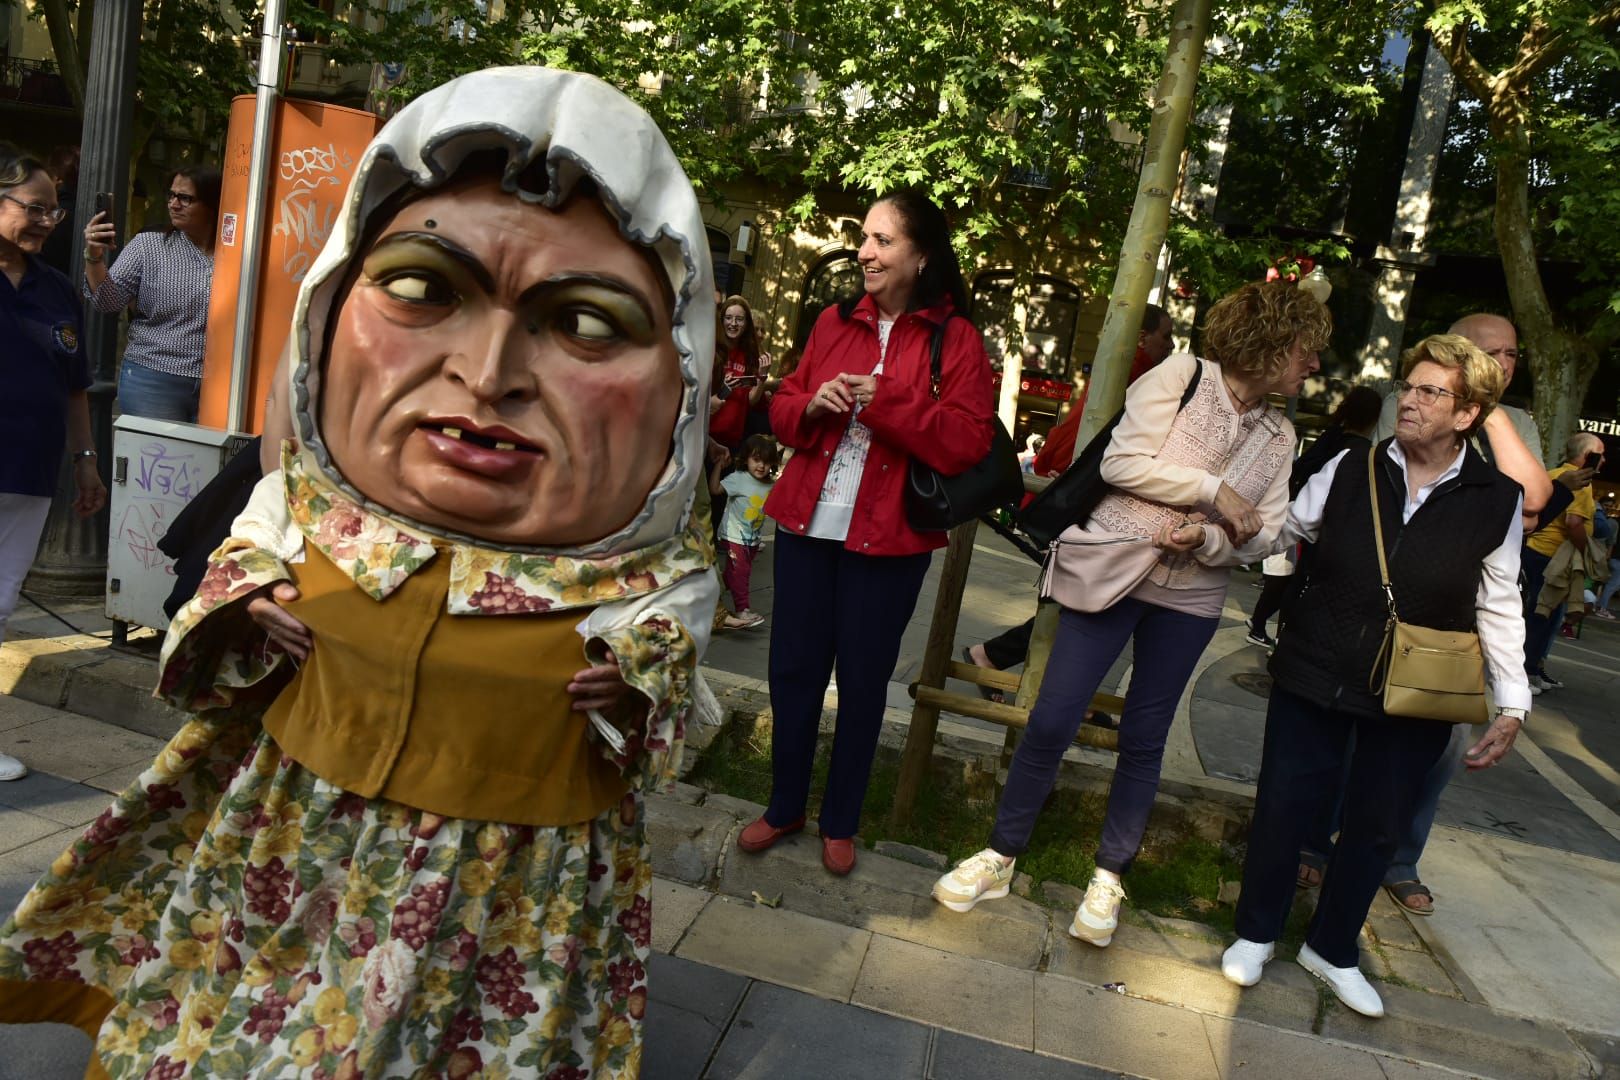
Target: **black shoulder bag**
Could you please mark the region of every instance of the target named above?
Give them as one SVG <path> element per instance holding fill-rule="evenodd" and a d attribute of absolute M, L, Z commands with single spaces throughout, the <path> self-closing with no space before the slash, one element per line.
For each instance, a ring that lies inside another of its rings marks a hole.
<path fill-rule="evenodd" d="M 904 505 L 908 523 L 917 531 L 945 531 L 998 509 L 1016 504 L 1023 495 L 1022 474 L 1012 440 L 999 418 L 992 417 L 992 439 L 989 451 L 981 460 L 960 474 L 948 477 L 913 457 L 910 462 Z M 933 332 L 930 349 L 930 387 L 932 399 L 939 400 L 942 380 L 942 347 L 949 316 Z"/>
<path fill-rule="evenodd" d="M 1108 484 L 1101 478 L 1101 462 L 1115 429 L 1124 413 L 1123 407 L 1092 439 L 1064 472 L 1036 496 L 1018 515 L 1017 525 L 1039 548 L 1045 548 L 1070 526 L 1084 524 L 1108 490 Z M 1199 361 L 1181 398 L 1178 413 L 1192 398 L 1200 382 L 1203 364 Z"/>

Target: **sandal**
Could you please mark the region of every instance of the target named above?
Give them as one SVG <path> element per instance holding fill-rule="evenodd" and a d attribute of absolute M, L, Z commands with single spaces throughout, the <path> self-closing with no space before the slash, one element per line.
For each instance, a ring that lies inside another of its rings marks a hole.
<path fill-rule="evenodd" d="M 1296 887 L 1302 889 L 1318 888 L 1322 883 L 1327 860 L 1326 856 L 1307 850 L 1302 850 L 1299 855 L 1299 865 L 1296 876 Z"/>
<path fill-rule="evenodd" d="M 1408 913 L 1420 916 L 1429 916 L 1433 914 L 1433 893 L 1421 882 L 1416 879 L 1388 884 L 1385 887 L 1398 904 Z M 1416 898 L 1422 898 L 1428 900 L 1428 906 L 1423 907 L 1414 906 L 1410 901 Z"/>
<path fill-rule="evenodd" d="M 990 687 L 982 685 L 977 685 L 978 692 L 985 700 L 995 703 L 1003 703 L 1005 699 L 1000 692 Z M 977 661 L 973 658 L 971 645 L 963 647 L 960 654 L 963 662 L 971 666 L 980 667 Z M 996 670 L 992 667 L 986 666 L 986 670 Z"/>
<path fill-rule="evenodd" d="M 1095 711 L 1087 713 L 1084 719 L 1084 723 L 1117 732 L 1121 726 L 1119 720 L 1104 712 Z"/>

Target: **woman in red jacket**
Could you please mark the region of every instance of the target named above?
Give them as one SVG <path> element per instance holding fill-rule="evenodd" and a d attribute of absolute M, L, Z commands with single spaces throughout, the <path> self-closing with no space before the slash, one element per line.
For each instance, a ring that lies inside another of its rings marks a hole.
<path fill-rule="evenodd" d="M 854 839 L 884 710 L 888 683 L 933 550 L 946 544 L 945 532 L 917 532 L 907 523 L 902 498 L 912 458 L 949 475 L 960 473 L 985 456 L 990 446 L 993 412 L 991 373 L 979 333 L 962 315 L 967 295 L 943 211 L 924 195 L 906 189 L 876 201 L 866 216 L 859 256 L 865 293 L 822 312 L 808 341 L 802 362 L 774 397 L 769 414 L 780 442 L 796 450 L 764 508 L 778 525 L 769 677 L 773 712 L 773 795 L 765 814 L 741 832 L 738 847 L 756 853 L 803 827 L 824 692 L 836 668 L 839 715 L 820 817 L 823 862 L 832 873 L 847 874 L 855 864 Z M 943 326 L 942 377 L 936 400 L 930 389 L 930 343 Z"/>

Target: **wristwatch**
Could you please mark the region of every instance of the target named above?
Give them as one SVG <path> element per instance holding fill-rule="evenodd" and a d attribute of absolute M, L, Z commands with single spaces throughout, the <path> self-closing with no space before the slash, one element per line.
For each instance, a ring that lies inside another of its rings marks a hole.
<path fill-rule="evenodd" d="M 1517 719 L 1523 725 L 1527 718 L 1528 714 L 1528 710 L 1522 708 L 1506 707 L 1500 707 L 1495 710 L 1498 715 L 1502 715 Z"/>
<path fill-rule="evenodd" d="M 93 459 L 97 457 L 97 452 L 94 448 L 74 451 L 72 457 L 76 460 L 89 459 Z"/>
<path fill-rule="evenodd" d="M 94 264 L 100 264 L 104 262 L 105 255 L 101 256 L 92 257 L 89 248 L 85 247 L 82 253 L 84 262 Z"/>

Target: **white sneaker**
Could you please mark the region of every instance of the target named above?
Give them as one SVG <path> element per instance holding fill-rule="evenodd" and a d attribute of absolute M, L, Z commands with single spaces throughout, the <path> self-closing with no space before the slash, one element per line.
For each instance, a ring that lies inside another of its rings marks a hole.
<path fill-rule="evenodd" d="M 29 770 L 21 761 L 7 754 L 0 753 L 0 782 L 22 779 L 28 775 Z"/>
<path fill-rule="evenodd" d="M 961 862 L 952 870 L 939 878 L 931 893 L 937 901 L 953 911 L 966 912 L 981 900 L 1002 898 L 1009 894 L 1016 859 L 1006 860 L 992 849 L 987 848 Z"/>
<path fill-rule="evenodd" d="M 1297 959 L 1301 966 L 1329 986 L 1340 1001 L 1354 1011 L 1370 1018 L 1379 1018 L 1385 1015 L 1381 998 L 1358 967 L 1335 967 L 1329 964 L 1307 944 L 1301 946 Z"/>
<path fill-rule="evenodd" d="M 1274 942 L 1260 943 L 1240 938 L 1223 954 L 1221 969 L 1224 976 L 1231 982 L 1239 986 L 1248 987 L 1257 984 L 1262 977 L 1264 965 L 1274 956 L 1275 946 Z"/>
<path fill-rule="evenodd" d="M 1098 876 L 1094 876 L 1069 928 L 1070 935 L 1098 947 L 1109 945 L 1117 925 L 1121 902 L 1127 897 L 1122 885 Z"/>

